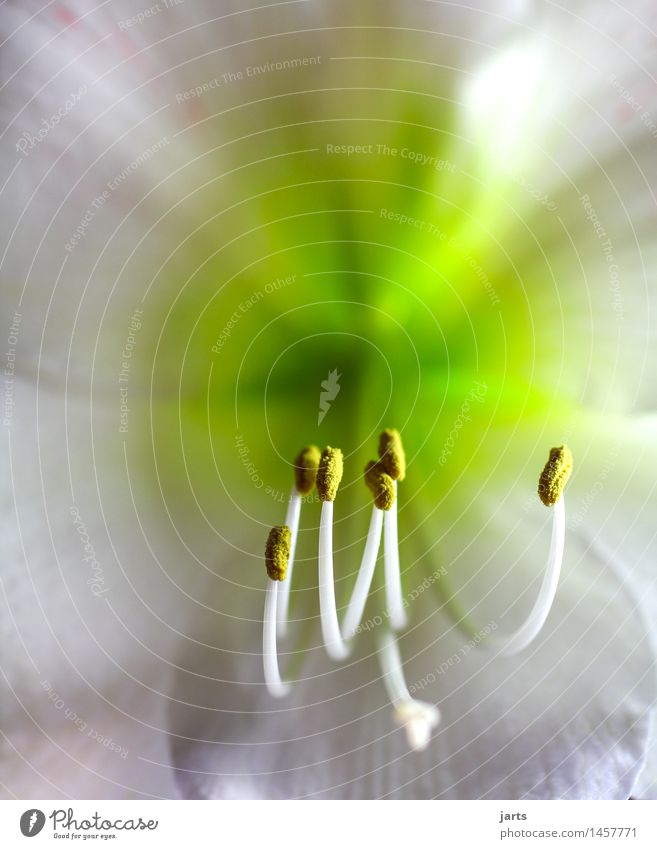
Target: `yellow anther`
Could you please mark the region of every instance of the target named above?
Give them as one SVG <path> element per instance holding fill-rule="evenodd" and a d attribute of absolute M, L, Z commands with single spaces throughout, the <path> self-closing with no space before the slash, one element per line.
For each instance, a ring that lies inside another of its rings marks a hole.
<path fill-rule="evenodd" d="M 406 473 L 406 464 L 405 455 L 400 434 L 396 429 L 391 428 L 387 428 L 380 434 L 379 441 L 379 453 L 380 461 L 388 475 L 394 480 L 403 480 Z"/>
<path fill-rule="evenodd" d="M 289 526 L 274 526 L 270 531 L 268 537 L 265 550 L 265 556 L 266 568 L 268 576 L 271 580 L 283 581 L 286 575 L 290 552 L 290 548 L 291 532 Z"/>
<path fill-rule="evenodd" d="M 321 457 L 321 453 L 318 447 L 314 445 L 310 445 L 305 447 L 297 456 L 294 461 L 296 490 L 302 495 L 308 495 L 312 490 L 315 485 L 320 461 Z"/>
<path fill-rule="evenodd" d="M 565 444 L 551 449 L 548 460 L 539 479 L 538 493 L 541 500 L 547 507 L 555 505 L 561 496 L 572 471 L 573 457 L 569 448 Z"/>
<path fill-rule="evenodd" d="M 316 480 L 316 484 L 320 500 L 325 501 L 334 501 L 343 475 L 343 456 L 341 450 L 327 446 L 322 453 Z"/>
<path fill-rule="evenodd" d="M 381 510 L 388 510 L 393 506 L 394 500 L 394 485 L 393 480 L 386 472 L 381 462 L 370 461 L 365 468 L 364 476 L 366 484 L 371 491 L 374 499 L 374 503 L 377 508 Z"/>

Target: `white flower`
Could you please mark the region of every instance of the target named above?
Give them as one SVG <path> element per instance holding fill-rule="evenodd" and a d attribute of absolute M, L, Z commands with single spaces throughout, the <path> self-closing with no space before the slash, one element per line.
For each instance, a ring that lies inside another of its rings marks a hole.
<path fill-rule="evenodd" d="M 624 798 L 653 792 L 655 554 L 655 196 L 657 118 L 652 41 L 656 13 L 648 3 L 579 2 L 567 11 L 544 1 L 464 4 L 298 0 L 276 4 L 161 3 L 150 15 L 118 0 L 91 10 L 77 0 L 64 5 L 15 2 L 3 6 L 2 275 L 5 311 L 2 662 L 3 746 L 9 795 L 36 797 Z M 368 524 L 369 501 L 359 481 L 372 435 L 390 421 L 403 430 L 410 462 L 398 519 L 407 630 L 398 637 L 409 696 L 392 714 L 375 656 L 384 588 L 375 575 L 364 627 L 346 662 L 326 659 L 320 636 L 317 594 L 317 504 L 304 504 L 290 603 L 290 626 L 278 656 L 291 693 L 275 703 L 264 686 L 262 664 L 262 549 L 267 527 L 284 520 L 291 458 L 307 442 L 342 445 L 346 476 L 334 512 L 335 594 L 341 616 L 347 608 Z M 564 567 L 554 604 L 539 637 L 517 656 L 501 659 L 485 649 L 524 620 L 538 592 L 551 532 L 534 491 L 546 448 L 565 440 L 573 447 L 577 471 L 569 490 Z M 317 399 L 328 375 L 340 374 L 340 391 L 318 425 Z"/>

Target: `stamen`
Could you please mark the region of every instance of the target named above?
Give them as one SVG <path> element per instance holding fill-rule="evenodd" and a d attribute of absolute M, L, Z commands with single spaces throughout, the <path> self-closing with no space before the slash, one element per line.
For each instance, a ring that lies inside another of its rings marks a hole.
<path fill-rule="evenodd" d="M 440 713 L 436 706 L 413 698 L 410 694 L 404 677 L 401 658 L 398 644 L 392 632 L 386 630 L 379 642 L 379 658 L 386 690 L 395 710 L 395 720 L 405 727 L 409 747 L 418 751 L 425 750 L 430 741 L 432 731 L 439 725 Z"/>
<path fill-rule="evenodd" d="M 391 628 L 401 630 L 406 627 L 407 621 L 403 601 L 398 545 L 397 506 L 397 482 L 405 478 L 406 470 L 405 454 L 399 430 L 387 428 L 380 434 L 379 441 L 380 464 L 393 482 L 393 502 L 384 519 L 384 556 L 386 599 Z"/>
<path fill-rule="evenodd" d="M 315 485 L 321 454 L 317 446 L 311 445 L 305 447 L 297 456 L 294 461 L 295 473 L 295 487 L 290 496 L 285 523 L 290 529 L 291 534 L 290 545 L 290 552 L 286 577 L 278 591 L 277 620 L 278 637 L 285 638 L 287 630 L 290 593 L 299 525 L 302 500 L 302 496 L 309 494 Z"/>
<path fill-rule="evenodd" d="M 315 485 L 321 458 L 321 454 L 319 448 L 313 444 L 305 447 L 297 456 L 294 461 L 295 471 L 296 490 L 302 495 L 308 495 L 312 490 Z"/>
<path fill-rule="evenodd" d="M 271 529 L 266 543 L 265 558 L 268 577 L 263 618 L 263 667 L 265 682 L 270 694 L 275 697 L 285 696 L 289 690 L 289 685 L 281 680 L 278 664 L 276 634 L 277 610 L 277 598 L 279 582 L 285 578 L 290 548 L 290 529 L 286 526 L 276 526 Z"/>
<path fill-rule="evenodd" d="M 267 573 L 269 578 L 274 581 L 280 581 L 284 580 L 286 574 L 290 552 L 290 543 L 291 535 L 289 526 L 274 526 L 271 530 L 268 537 L 265 550 L 265 558 Z"/>
<path fill-rule="evenodd" d="M 496 636 L 488 644 L 502 656 L 514 655 L 525 649 L 540 633 L 550 612 L 557 590 L 563 557 L 565 538 L 565 500 L 562 493 L 572 470 L 573 457 L 567 446 L 563 445 L 550 451 L 550 458 L 540 478 L 538 492 L 544 504 L 552 504 L 553 521 L 550 547 L 546 569 L 540 589 L 534 605 L 525 622 L 508 637 Z M 547 484 L 542 490 L 542 483 Z"/>
<path fill-rule="evenodd" d="M 343 456 L 341 450 L 327 446 L 322 453 L 316 479 L 317 488 L 320 499 L 324 502 L 330 502 L 334 501 L 343 475 Z"/>
<path fill-rule="evenodd" d="M 286 576 L 282 581 L 278 590 L 277 623 L 278 635 L 283 639 L 287 634 L 287 629 L 290 591 L 295 558 L 295 553 L 299 527 L 302 497 L 298 492 L 293 491 L 290 495 L 285 523 L 290 529 L 290 550 Z"/>
<path fill-rule="evenodd" d="M 394 480 L 404 480 L 406 472 L 406 465 L 405 454 L 399 431 L 392 428 L 387 428 L 380 434 L 379 441 L 379 456 L 386 472 Z"/>
<path fill-rule="evenodd" d="M 397 514 L 397 480 L 393 480 L 394 492 L 394 502 L 392 508 L 384 514 L 384 559 L 386 600 L 391 627 L 395 630 L 401 630 L 406 627 L 407 621 L 403 600 L 399 554 Z"/>
<path fill-rule="evenodd" d="M 550 450 L 549 458 L 540 477 L 538 487 L 538 494 L 544 504 L 549 507 L 555 505 L 559 499 L 564 489 L 572 471 L 573 459 L 571 451 L 567 446 L 562 444 Z"/>
<path fill-rule="evenodd" d="M 375 506 L 380 510 L 389 510 L 393 505 L 395 497 L 394 481 L 385 471 L 382 463 L 374 461 L 370 461 L 365 468 L 365 483 L 371 491 L 374 499 Z"/>
<path fill-rule="evenodd" d="M 343 473 L 343 459 L 341 450 L 327 447 L 322 453 L 316 484 L 320 498 L 323 502 L 320 520 L 319 549 L 319 597 L 322 634 L 327 652 L 331 658 L 338 660 L 347 658 L 348 650 L 341 637 L 336 606 L 334 581 L 332 527 L 333 523 L 333 505 Z"/>
<path fill-rule="evenodd" d="M 366 543 L 359 570 L 355 587 L 351 597 L 342 627 L 343 639 L 348 640 L 354 637 L 362 618 L 373 576 L 380 544 L 383 522 L 383 511 L 374 506 L 373 509 Z"/>
<path fill-rule="evenodd" d="M 356 582 L 343 624 L 342 630 L 343 638 L 348 640 L 355 636 L 362 617 L 373 576 L 380 544 L 383 522 L 383 511 L 388 511 L 394 502 L 394 482 L 385 472 L 381 464 L 371 460 L 364 469 L 365 482 L 373 494 L 374 505 L 365 547 Z"/>

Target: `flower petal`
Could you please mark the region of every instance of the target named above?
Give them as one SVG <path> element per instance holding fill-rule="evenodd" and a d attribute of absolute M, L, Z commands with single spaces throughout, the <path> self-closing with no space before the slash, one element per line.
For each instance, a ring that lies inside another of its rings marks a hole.
<path fill-rule="evenodd" d="M 655 140 L 657 133 L 657 98 L 654 85 L 655 63 L 651 46 L 654 8 L 640 0 L 621 7 L 612 3 L 581 2 L 572 7 L 544 6 L 525 32 L 479 69 L 464 98 L 463 134 L 470 144 L 472 166 L 480 182 L 477 221 L 463 224 L 462 240 L 469 244 L 501 301 L 501 316 L 525 309 L 528 332 L 522 357 L 522 333 L 506 352 L 511 372 L 531 365 L 533 382 L 549 387 L 559 378 L 560 392 L 611 412 L 656 408 L 657 350 L 652 342 L 655 333 L 657 309 L 651 278 L 657 255 L 653 236 L 657 220 Z"/>
<path fill-rule="evenodd" d="M 199 663 L 178 681 L 177 691 L 186 693 L 186 705 L 172 705 L 173 757 L 182 794 L 189 797 L 247 798 L 628 798 L 638 773 L 648 738 L 649 712 L 654 699 L 653 656 L 636 617 L 636 607 L 612 573 L 601 566 L 592 553 L 570 539 L 568 549 L 570 566 L 545 630 L 539 641 L 516 659 L 495 661 L 463 641 L 437 612 L 426 593 L 412 609 L 416 624 L 401 642 L 409 686 L 418 698 L 438 701 L 443 722 L 429 748 L 421 754 L 408 752 L 403 730 L 396 729 L 373 658 L 362 650 L 347 669 L 333 670 L 314 651 L 288 701 L 272 703 L 257 683 L 256 660 L 232 664 L 230 675 L 219 663 L 219 651 L 187 659 L 185 665 Z M 250 683 L 226 686 L 228 676 Z"/>
<path fill-rule="evenodd" d="M 167 761 L 166 710 L 174 647 L 186 630 L 186 623 L 209 614 L 193 597 L 201 574 L 206 582 L 210 569 L 198 569 L 158 516 L 154 525 L 151 494 L 143 497 L 135 454 L 125 447 L 117 426 L 118 405 L 94 402 L 82 395 L 65 396 L 16 377 L 11 383 L 12 407 L 3 432 L 3 481 L 0 490 L 0 527 L 3 543 L 2 588 L 2 696 L 3 757 L 9 766 L 4 782 L 7 793 L 23 797 L 110 798 L 176 794 Z M 149 761 L 164 763 L 164 767 L 152 767 Z"/>

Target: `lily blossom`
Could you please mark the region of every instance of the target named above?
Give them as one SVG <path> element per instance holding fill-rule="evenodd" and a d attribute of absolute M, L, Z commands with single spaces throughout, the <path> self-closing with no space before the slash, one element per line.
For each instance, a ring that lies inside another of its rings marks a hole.
<path fill-rule="evenodd" d="M 657 796 L 655 721 L 657 381 L 655 9 L 647 0 L 577 0 L 566 8 L 544 0 L 412 0 L 158 3 L 148 13 L 125 0 L 8 0 L 3 4 L 0 155 L 4 485 L 2 491 L 2 793 L 21 798 L 621 798 Z M 535 493 L 547 446 L 556 446 L 542 481 L 545 507 Z M 576 459 L 565 506 L 566 444 Z M 273 525 L 263 579 L 262 543 Z M 377 456 L 372 442 L 389 422 Z M 399 435 L 409 452 L 400 468 Z"/>

